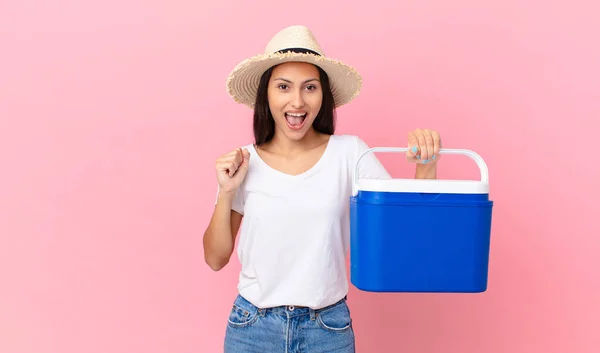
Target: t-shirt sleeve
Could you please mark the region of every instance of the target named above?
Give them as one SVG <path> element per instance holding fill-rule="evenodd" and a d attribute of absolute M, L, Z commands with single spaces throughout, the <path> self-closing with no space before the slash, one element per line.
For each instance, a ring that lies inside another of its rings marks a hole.
<path fill-rule="evenodd" d="M 242 185 L 237 189 L 233 199 L 231 209 L 242 215 L 244 214 L 244 206 L 245 202 L 243 194 L 244 194 L 242 188 L 243 182 Z M 218 196 L 220 189 L 218 185 L 217 186 L 217 192 L 215 202 L 215 207 L 216 205 L 218 200 Z"/>
<path fill-rule="evenodd" d="M 358 170 L 358 178 L 375 179 L 391 179 L 391 175 L 389 173 L 385 168 L 377 157 L 374 152 L 369 152 L 363 156 L 359 163 Z M 354 167 L 356 163 L 362 154 L 370 148 L 363 140 L 356 136 L 356 149 L 354 161 Z"/>

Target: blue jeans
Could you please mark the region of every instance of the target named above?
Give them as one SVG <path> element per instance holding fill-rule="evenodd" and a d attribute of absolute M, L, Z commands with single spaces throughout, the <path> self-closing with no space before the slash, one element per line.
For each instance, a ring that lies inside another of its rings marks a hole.
<path fill-rule="evenodd" d="M 225 353 L 315 353 L 323 352 L 334 353 L 355 353 L 355 340 L 351 317 L 345 298 L 330 306 L 315 310 L 305 307 L 283 306 L 263 309 L 259 309 L 238 294 L 229 316 L 226 331 L 224 346 Z"/>

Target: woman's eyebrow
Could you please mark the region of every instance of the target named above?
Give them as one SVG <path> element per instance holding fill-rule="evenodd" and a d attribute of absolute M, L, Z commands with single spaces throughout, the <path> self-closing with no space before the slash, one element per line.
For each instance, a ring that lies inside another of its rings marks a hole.
<path fill-rule="evenodd" d="M 280 77 L 278 77 L 273 80 L 278 80 L 283 81 L 289 83 L 293 83 L 293 82 L 287 79 Z M 302 83 L 307 83 L 313 81 L 320 81 L 316 78 L 311 78 L 306 80 Z"/>

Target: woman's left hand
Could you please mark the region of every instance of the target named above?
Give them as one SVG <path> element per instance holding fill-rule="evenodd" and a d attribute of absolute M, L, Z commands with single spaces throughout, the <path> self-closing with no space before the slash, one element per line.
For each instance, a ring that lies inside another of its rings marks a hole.
<path fill-rule="evenodd" d="M 436 163 L 439 159 L 439 151 L 441 148 L 441 139 L 439 134 L 437 131 L 428 129 L 416 129 L 408 134 L 408 150 L 406 153 L 407 160 L 411 162 L 424 164 L 431 163 Z"/>

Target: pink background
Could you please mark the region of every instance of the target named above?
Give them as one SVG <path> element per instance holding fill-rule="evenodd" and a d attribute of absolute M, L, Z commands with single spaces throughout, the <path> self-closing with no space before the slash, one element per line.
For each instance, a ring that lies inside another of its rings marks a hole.
<path fill-rule="evenodd" d="M 226 317 L 235 295 L 239 264 L 235 258 L 222 272 L 213 272 L 204 264 L 201 239 L 212 210 L 216 188 L 214 161 L 217 156 L 251 140 L 251 111 L 230 101 L 224 89 L 227 73 L 241 58 L 262 51 L 267 40 L 278 30 L 293 23 L 311 26 L 327 54 L 356 66 L 366 79 L 361 97 L 339 111 L 339 133 L 358 134 L 371 145 L 406 145 L 406 133 L 419 126 L 440 130 L 446 147 L 472 149 L 483 155 L 490 169 L 491 197 L 495 201 L 489 290 L 481 295 L 375 294 L 351 290 L 349 301 L 353 313 L 359 352 L 600 352 L 600 278 L 598 210 L 598 130 L 600 123 L 600 27 L 597 17 L 600 7 L 593 1 L 443 0 L 369 2 L 353 0 L 342 3 L 330 1 L 278 2 L 266 1 L 146 1 L 3 0 L 0 4 L 0 334 L 0 353 L 96 353 L 221 352 Z M 447 155 L 440 163 L 441 178 L 478 178 L 474 162 Z M 396 176 L 410 176 L 414 169 L 395 155 L 381 156 Z"/>

